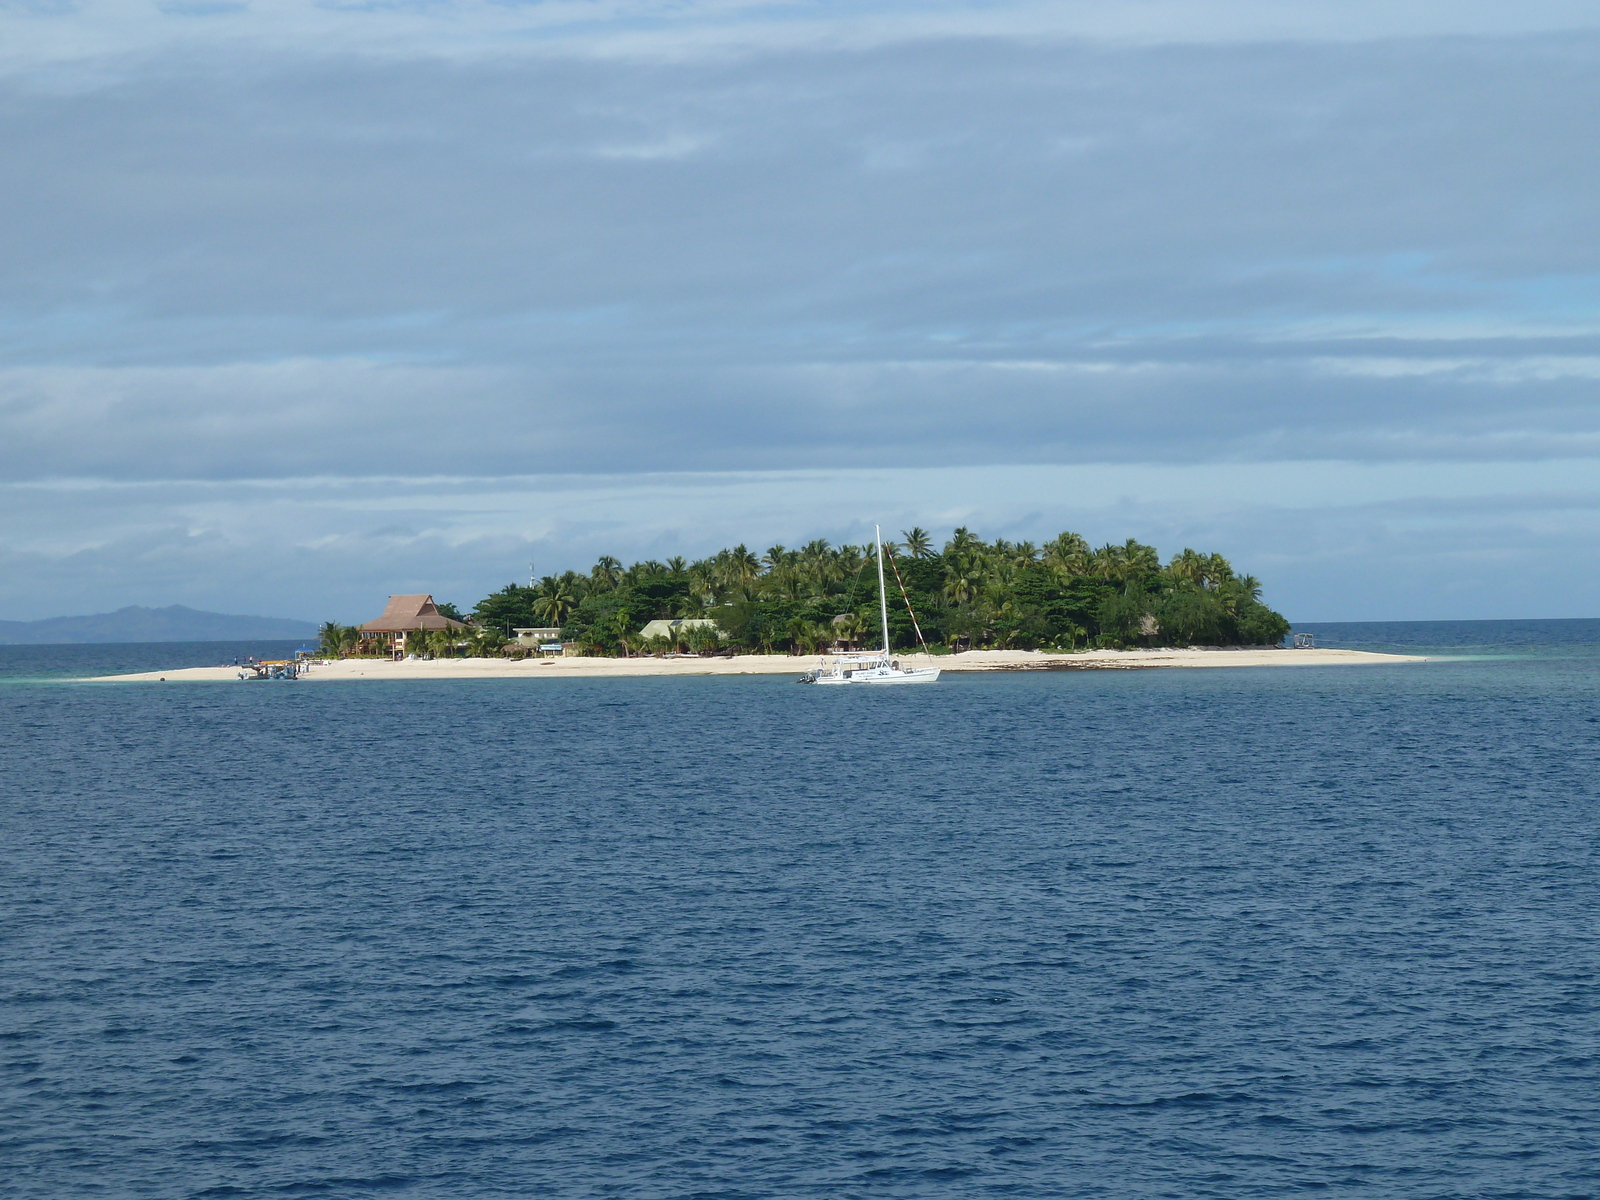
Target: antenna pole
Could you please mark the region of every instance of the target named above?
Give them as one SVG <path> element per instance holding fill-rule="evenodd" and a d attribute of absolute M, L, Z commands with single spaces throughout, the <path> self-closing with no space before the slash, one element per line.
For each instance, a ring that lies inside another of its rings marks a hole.
<path fill-rule="evenodd" d="M 890 651 L 889 633 L 887 615 L 886 593 L 883 566 L 883 547 L 881 537 L 881 527 L 875 525 L 875 539 L 877 554 L 877 568 L 880 596 L 880 605 L 882 626 L 883 652 L 886 658 Z"/>

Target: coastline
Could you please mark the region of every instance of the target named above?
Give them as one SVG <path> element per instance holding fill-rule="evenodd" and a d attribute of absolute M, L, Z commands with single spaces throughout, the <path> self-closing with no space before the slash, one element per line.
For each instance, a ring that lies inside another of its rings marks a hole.
<path fill-rule="evenodd" d="M 350 659 L 314 664 L 301 680 L 308 682 L 468 679 L 558 678 L 632 676 L 799 675 L 816 664 L 817 655 L 741 655 L 729 658 L 562 658 L 513 660 L 498 658 L 417 660 Z M 980 650 L 945 656 L 901 655 L 909 663 L 936 665 L 949 673 L 1045 670 L 1086 670 L 1280 667 L 1399 664 L 1428 661 L 1419 656 L 1336 649 L 1227 648 L 1096 650 L 1072 653 L 1013 650 Z M 91 677 L 80 682 L 238 682 L 239 669 L 229 665 Z"/>

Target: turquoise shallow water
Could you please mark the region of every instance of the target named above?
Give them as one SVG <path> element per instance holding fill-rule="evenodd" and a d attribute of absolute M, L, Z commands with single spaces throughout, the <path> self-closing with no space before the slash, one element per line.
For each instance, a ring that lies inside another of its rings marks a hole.
<path fill-rule="evenodd" d="M 1315 623 L 1295 625 L 1295 631 L 1313 633 L 1317 646 L 1427 655 L 1478 657 L 1534 657 L 1548 659 L 1584 660 L 1600 656 L 1600 619 L 1570 619 L 1562 620 L 1529 620 Z"/>
<path fill-rule="evenodd" d="M 1332 1191 L 1364 1196 L 1582 1196 L 1600 1192 L 1600 887 L 1600 666 L 1584 637 L 1436 630 L 1437 644 L 1491 646 L 1484 656 L 1419 666 L 957 676 L 905 694 L 800 688 L 780 679 L 591 680 L 268 686 L 67 684 L 48 647 L 0 649 L 0 837 L 0 1161 L 12 1196 L 1269 1196 Z"/>
<path fill-rule="evenodd" d="M 133 673 L 170 668 L 225 665 L 253 656 L 259 659 L 290 658 L 303 643 L 291 641 L 259 641 L 243 640 L 217 643 L 201 642 L 43 645 L 35 646 L 0 646 L 0 684 L 52 681 L 111 674 Z"/>

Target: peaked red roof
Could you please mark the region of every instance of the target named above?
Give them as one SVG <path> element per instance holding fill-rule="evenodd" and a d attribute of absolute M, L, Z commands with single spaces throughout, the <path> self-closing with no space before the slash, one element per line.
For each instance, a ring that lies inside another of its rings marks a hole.
<path fill-rule="evenodd" d="M 414 595 L 391 595 L 384 611 L 379 617 L 360 626 L 362 632 L 409 632 L 419 630 L 463 629 L 467 626 L 440 613 L 430 594 Z"/>

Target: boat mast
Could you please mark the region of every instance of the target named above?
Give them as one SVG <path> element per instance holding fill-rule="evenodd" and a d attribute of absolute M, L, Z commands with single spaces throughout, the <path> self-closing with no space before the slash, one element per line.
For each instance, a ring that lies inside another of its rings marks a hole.
<path fill-rule="evenodd" d="M 887 657 L 890 648 L 885 585 L 883 566 L 883 550 L 881 538 L 881 527 L 875 525 L 875 539 L 877 551 L 877 567 L 880 597 L 880 606 L 882 625 L 882 639 L 883 653 Z"/>

